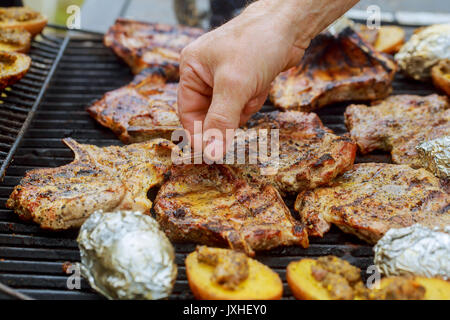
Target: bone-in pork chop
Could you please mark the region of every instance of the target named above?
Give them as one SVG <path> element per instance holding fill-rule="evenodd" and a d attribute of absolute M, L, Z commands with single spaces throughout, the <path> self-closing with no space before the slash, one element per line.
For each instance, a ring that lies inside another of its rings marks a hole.
<path fill-rule="evenodd" d="M 263 183 L 257 176 L 249 176 L 243 173 L 239 168 L 226 165 L 219 165 L 193 164 L 173 166 L 168 180 L 161 188 L 155 201 L 155 211 L 160 225 L 172 241 L 186 241 L 209 245 L 227 246 L 244 252 L 250 255 L 254 255 L 254 251 L 271 249 L 278 246 L 298 244 L 307 247 L 308 243 L 307 233 L 301 222 L 294 219 L 276 189 L 270 184 Z"/>
<path fill-rule="evenodd" d="M 317 36 L 312 42 L 300 64 L 279 75 L 272 84 L 269 97 L 276 107 L 287 110 L 312 111 L 334 103 L 348 101 L 360 101 L 380 99 L 386 97 L 391 91 L 391 85 L 396 69 L 395 63 L 390 59 L 366 44 L 355 31 L 348 27 L 335 36 L 328 33 L 323 33 Z"/>
<path fill-rule="evenodd" d="M 110 28 L 104 38 L 104 44 L 111 49 L 130 66 L 134 74 L 137 74 L 146 68 L 159 66 L 163 67 L 167 75 L 170 79 L 175 80 L 179 77 L 179 67 L 180 53 L 183 48 L 205 32 L 201 29 L 183 26 L 178 25 L 174 26 L 163 24 L 141 22 L 120 18 Z"/>
<path fill-rule="evenodd" d="M 12 193 L 6 204 L 8 208 L 13 209 L 23 220 L 32 220 L 41 225 L 42 228 L 58 230 L 79 227 L 90 214 L 101 209 L 105 211 L 120 210 L 138 210 L 148 214 L 153 203 L 147 198 L 147 192 L 151 187 L 161 184 L 167 171 L 171 164 L 171 151 L 174 145 L 167 140 L 157 139 L 143 143 L 130 145 L 123 147 L 113 146 L 100 148 L 96 146 L 79 144 L 72 139 L 65 139 L 64 143 L 75 153 L 75 160 L 69 164 L 55 168 L 36 169 L 29 171 Z"/>
<path fill-rule="evenodd" d="M 392 162 L 400 164 L 407 164 L 416 169 L 422 166 L 415 147 L 423 142 L 450 135 L 450 105 L 447 97 L 433 94 L 428 96 L 406 95 L 391 96 L 386 99 L 371 106 L 361 105 L 350 105 L 345 112 L 345 121 L 352 137 L 356 142 L 361 153 L 365 154 L 378 149 L 392 152 Z"/>
<path fill-rule="evenodd" d="M 310 235 L 321 236 L 330 229 L 330 224 L 334 224 L 344 231 L 353 234 L 370 243 L 375 243 L 391 228 L 398 228 L 410 226 L 417 223 L 430 227 L 444 227 L 450 225 L 450 187 L 445 182 L 440 180 L 424 169 L 414 169 L 406 165 L 400 165 L 381 163 L 366 163 L 355 165 L 353 169 L 346 172 L 341 176 L 334 180 L 330 186 L 303 192 L 298 195 L 295 206 L 307 228 Z"/>
<path fill-rule="evenodd" d="M 177 104 L 177 83 L 166 83 L 164 74 L 161 70 L 155 69 L 151 69 L 143 72 L 135 77 L 132 83 L 118 89 L 108 92 L 99 100 L 87 108 L 88 113 L 102 125 L 111 129 L 120 139 L 123 143 L 132 143 L 146 141 L 155 138 L 161 138 L 170 139 L 172 131 L 181 127 L 178 116 L 176 112 Z"/>

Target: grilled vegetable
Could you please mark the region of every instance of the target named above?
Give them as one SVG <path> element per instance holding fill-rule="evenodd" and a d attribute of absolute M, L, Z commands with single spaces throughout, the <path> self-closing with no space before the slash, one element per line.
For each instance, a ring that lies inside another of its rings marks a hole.
<path fill-rule="evenodd" d="M 191 290 L 197 299 L 208 300 L 277 300 L 281 298 L 283 289 L 281 280 L 278 274 L 259 262 L 248 257 L 241 253 L 226 249 L 202 247 L 200 247 L 195 251 L 187 256 L 185 263 L 187 276 Z"/>
<path fill-rule="evenodd" d="M 436 87 L 444 92 L 448 95 L 450 96 L 450 59 L 446 59 L 441 61 L 436 65 L 433 67 L 431 72 L 433 83 Z"/>
<path fill-rule="evenodd" d="M 27 72 L 31 64 L 31 58 L 21 53 L 11 53 L 0 51 L 0 91 L 6 87 L 15 83 L 21 79 Z"/>
<path fill-rule="evenodd" d="M 378 35 L 376 40 L 374 44 L 375 49 L 384 53 L 393 54 L 399 51 L 404 42 L 405 38 L 405 31 L 401 28 L 397 26 L 382 26 L 378 31 Z"/>
<path fill-rule="evenodd" d="M 0 51 L 15 52 L 25 53 L 29 51 L 30 47 L 31 39 L 31 34 L 27 31 L 23 29 L 0 29 Z"/>
<path fill-rule="evenodd" d="M 376 300 L 446 300 L 450 299 L 450 283 L 444 280 L 436 278 L 412 277 L 389 277 L 381 280 L 378 287 L 371 289 L 366 288 L 361 280 L 360 275 L 361 270 L 351 265 L 347 262 L 336 257 L 329 256 L 320 258 L 318 260 L 306 259 L 290 263 L 287 268 L 286 278 L 289 286 L 295 297 L 302 300 L 359 300 L 363 299 Z"/>
<path fill-rule="evenodd" d="M 8 8 L 0 8 L 0 28 L 5 28 L 24 29 L 31 33 L 32 36 L 38 35 L 47 24 L 47 18 L 35 11 L 30 8 L 26 7 L 10 7 Z"/>

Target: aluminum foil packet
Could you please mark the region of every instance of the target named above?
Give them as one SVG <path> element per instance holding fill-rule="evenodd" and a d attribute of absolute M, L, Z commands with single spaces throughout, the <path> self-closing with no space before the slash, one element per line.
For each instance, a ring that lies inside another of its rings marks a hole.
<path fill-rule="evenodd" d="M 162 299 L 170 296 L 177 274 L 177 268 L 174 262 L 175 255 L 173 247 L 165 235 L 159 228 L 159 224 L 151 217 L 138 212 L 128 211 L 120 211 L 105 213 L 99 210 L 90 216 L 82 226 L 77 239 L 81 256 L 81 273 L 89 282 L 92 288 L 104 295 L 109 299 Z"/>
<path fill-rule="evenodd" d="M 378 242 L 374 247 L 375 255 L 374 260 L 379 272 L 387 276 L 410 275 L 429 277 L 438 277 L 446 280 L 450 279 L 450 226 L 446 226 L 443 231 L 433 230 L 417 224 L 410 227 L 395 229 L 390 229 Z"/>
<path fill-rule="evenodd" d="M 395 59 L 402 71 L 414 79 L 424 81 L 430 79 L 431 75 L 431 68 L 441 60 L 444 59 L 450 59 L 450 24 L 441 24 L 437 25 L 434 25 L 421 29 L 410 38 L 402 47 L 399 52 L 395 55 Z"/>
<path fill-rule="evenodd" d="M 450 136 L 446 136 L 439 138 L 422 143 L 416 147 L 421 162 L 424 168 L 430 171 L 438 177 L 442 179 L 446 179 L 450 178 Z"/>

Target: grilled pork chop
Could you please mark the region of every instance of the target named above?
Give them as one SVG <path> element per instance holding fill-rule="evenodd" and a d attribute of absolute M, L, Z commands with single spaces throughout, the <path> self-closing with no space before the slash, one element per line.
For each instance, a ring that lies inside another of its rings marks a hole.
<path fill-rule="evenodd" d="M 377 149 L 391 151 L 393 163 L 407 164 L 415 168 L 422 167 L 415 147 L 423 142 L 450 134 L 450 105 L 447 97 L 432 94 L 428 96 L 404 95 L 391 96 L 386 99 L 371 106 L 361 105 L 350 105 L 345 112 L 345 121 L 352 137 L 356 142 L 361 153 L 365 154 Z"/>
<path fill-rule="evenodd" d="M 146 141 L 157 137 L 171 139 L 171 134 L 174 129 L 181 127 L 176 111 L 177 91 L 177 84 L 173 83 L 166 83 L 164 72 L 157 69 L 151 69 L 136 76 L 132 83 L 118 89 L 108 92 L 99 100 L 87 108 L 88 113 L 102 125 L 111 129 L 120 139 L 123 143 L 132 143 Z"/>
<path fill-rule="evenodd" d="M 337 136 L 329 129 L 323 125 L 316 113 L 308 113 L 292 111 L 288 112 L 257 113 L 246 125 L 246 129 L 268 129 L 268 137 L 271 129 L 279 129 L 279 160 L 269 161 L 259 158 L 258 165 L 253 165 L 246 164 L 242 166 L 244 171 L 253 175 L 259 175 L 261 170 L 272 166 L 277 169 L 273 175 L 264 175 L 260 177 L 267 182 L 271 182 L 282 194 L 298 192 L 308 189 L 326 185 L 334 178 L 352 167 L 355 159 L 356 145 L 349 138 Z M 269 139 L 268 147 L 272 146 Z"/>
<path fill-rule="evenodd" d="M 272 185 L 261 182 L 257 176 L 253 177 L 245 175 L 239 168 L 226 165 L 201 165 L 181 165 L 172 167 L 170 178 L 160 189 L 155 202 L 155 210 L 157 218 L 162 228 L 172 241 L 188 241 L 210 245 L 228 246 L 253 256 L 255 250 L 265 250 L 284 245 L 300 244 L 304 247 L 308 247 L 308 239 L 306 230 L 301 223 L 293 218 L 277 191 Z"/>
<path fill-rule="evenodd" d="M 72 139 L 64 139 L 64 143 L 73 150 L 75 157 L 74 161 L 69 164 L 56 168 L 37 169 L 29 171 L 12 193 L 6 204 L 8 208 L 13 209 L 22 219 L 36 221 L 42 228 L 58 230 L 79 227 L 90 214 L 97 210 L 111 211 L 116 209 L 121 210 L 138 210 L 149 214 L 152 203 L 147 197 L 147 191 L 152 187 L 160 184 L 171 164 L 171 152 L 173 144 L 167 140 L 157 139 L 145 143 L 135 144 L 123 147 L 113 146 L 101 148 L 96 146 L 79 144 Z"/>
<path fill-rule="evenodd" d="M 355 164 L 353 169 L 348 171 L 333 181 L 330 187 L 319 188 L 301 193 L 297 197 L 295 208 L 299 212 L 303 222 L 307 225 L 309 235 L 321 236 L 330 229 L 330 224 L 335 224 L 345 232 L 351 233 L 370 243 L 375 243 L 391 228 L 399 228 L 408 226 L 418 223 L 430 227 L 442 227 L 450 225 L 450 190 L 449 186 L 424 169 L 412 169 L 410 166 L 380 163 Z"/>
<path fill-rule="evenodd" d="M 304 58 L 299 65 L 280 74 L 273 82 L 270 92 L 270 98 L 276 107 L 287 110 L 311 111 L 333 103 L 347 101 L 380 99 L 386 97 L 391 91 L 391 83 L 397 68 L 394 62 L 365 43 L 355 31 L 348 27 L 335 36 L 328 33 L 323 33 L 317 36 L 306 51 Z"/>
<path fill-rule="evenodd" d="M 138 74 L 143 70 L 150 67 L 162 66 L 171 80 L 179 78 L 179 65 L 180 53 L 183 48 L 205 32 L 201 29 L 189 27 L 140 22 L 119 18 L 114 25 L 110 27 L 104 38 L 104 44 L 111 49 L 130 66 L 134 74 Z"/>

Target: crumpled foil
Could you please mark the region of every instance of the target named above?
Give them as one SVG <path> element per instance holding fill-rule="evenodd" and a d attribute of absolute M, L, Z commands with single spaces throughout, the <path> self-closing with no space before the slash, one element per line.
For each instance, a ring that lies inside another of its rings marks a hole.
<path fill-rule="evenodd" d="M 375 255 L 374 261 L 379 271 L 386 276 L 411 275 L 430 277 L 439 277 L 446 280 L 450 278 L 450 226 L 446 226 L 443 231 L 433 230 L 417 224 L 406 228 L 391 229 L 382 237 L 374 247 Z"/>
<path fill-rule="evenodd" d="M 421 162 L 424 168 L 430 171 L 438 177 L 444 179 L 450 178 L 450 136 L 445 136 L 440 138 L 439 138 L 422 143 L 416 147 Z"/>
<path fill-rule="evenodd" d="M 430 79 L 431 75 L 431 68 L 442 59 L 450 59 L 450 24 L 441 24 L 439 25 L 433 25 L 422 29 L 412 36 L 402 47 L 399 52 L 395 55 L 395 59 L 402 71 L 414 79 L 424 81 Z"/>
<path fill-rule="evenodd" d="M 158 222 L 151 217 L 138 212 L 126 211 L 119 211 L 107 213 L 98 210 L 90 216 L 82 226 L 77 240 L 79 245 L 81 257 L 81 272 L 93 288 L 110 299 L 160 299 L 168 297 L 172 290 L 177 274 L 177 268 L 174 262 L 174 249 L 165 235 L 159 228 Z"/>

